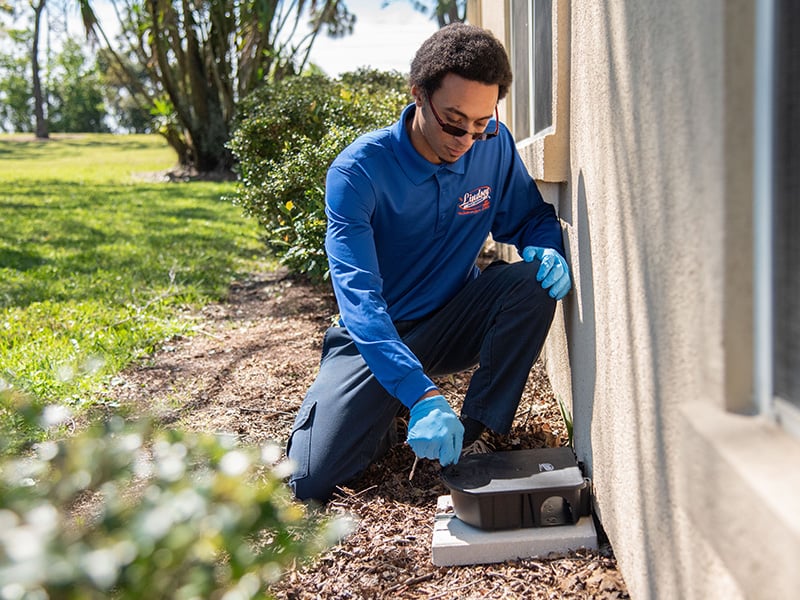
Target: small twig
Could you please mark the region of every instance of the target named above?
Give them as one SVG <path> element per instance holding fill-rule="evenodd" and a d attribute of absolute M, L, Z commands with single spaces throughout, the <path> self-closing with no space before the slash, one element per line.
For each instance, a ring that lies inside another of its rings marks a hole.
<path fill-rule="evenodd" d="M 287 411 L 271 411 L 263 409 L 255 408 L 239 407 L 238 411 L 245 413 L 250 413 L 263 414 L 266 418 L 282 415 L 287 415 L 291 416 L 295 413 Z"/>
<path fill-rule="evenodd" d="M 133 307 L 134 314 L 119 320 L 101 329 L 103 331 L 116 327 L 141 316 L 142 312 L 149 308 L 149 307 L 170 297 L 177 295 L 178 290 L 174 288 L 174 274 L 171 270 L 170 275 L 170 286 L 161 294 L 160 294 L 143 305 Z"/>
<path fill-rule="evenodd" d="M 369 491 L 378 487 L 376 483 L 373 485 L 368 487 L 358 492 L 351 495 L 352 498 L 355 498 L 364 494 Z"/>
<path fill-rule="evenodd" d="M 415 456 L 415 459 L 408 477 L 409 482 L 413 479 L 415 472 L 419 459 L 419 457 Z"/>
<path fill-rule="evenodd" d="M 196 327 L 192 329 L 194 331 L 201 334 L 220 341 L 224 339 L 220 336 L 211 333 L 201 328 L 197 327 Z"/>
<path fill-rule="evenodd" d="M 495 572 L 491 571 L 485 571 L 486 576 L 500 579 L 505 582 L 512 581 L 525 585 L 529 585 L 529 582 L 519 577 L 518 577 L 504 573 Z"/>
<path fill-rule="evenodd" d="M 474 586 L 476 581 L 471 581 L 465 584 L 451 588 L 449 588 L 442 592 L 436 595 L 428 597 L 428 600 L 432 600 L 440 598 L 446 597 L 451 594 L 455 591 L 460 590 L 467 587 Z"/>
<path fill-rule="evenodd" d="M 431 579 L 434 577 L 434 573 L 428 573 L 428 574 L 412 577 L 403 582 L 394 585 L 386 589 L 384 593 L 387 593 L 397 591 L 402 588 L 414 585 Z"/>
<path fill-rule="evenodd" d="M 356 498 L 361 495 L 373 489 L 379 487 L 375 484 L 355 493 L 349 493 L 342 488 L 343 487 L 337 486 L 336 488 L 344 497 L 351 498 Z"/>

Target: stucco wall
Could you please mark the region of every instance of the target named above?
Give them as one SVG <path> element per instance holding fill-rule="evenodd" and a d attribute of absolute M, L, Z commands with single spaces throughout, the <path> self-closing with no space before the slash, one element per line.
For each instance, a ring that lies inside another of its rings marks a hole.
<path fill-rule="evenodd" d="M 566 182 L 541 184 L 544 196 L 558 206 L 575 282 L 573 292 L 561 303 L 544 353 L 555 394 L 572 400 L 577 454 L 590 468 L 599 516 L 612 543 L 633 598 L 789 598 L 800 590 L 800 481 L 797 468 L 800 444 L 772 424 L 730 412 L 749 408 L 752 375 L 751 298 L 752 125 L 752 3 L 742 1 L 640 0 L 636 2 L 580 0 L 569 4 L 569 171 Z M 483 2 L 481 10 L 496 20 L 498 3 Z"/>
<path fill-rule="evenodd" d="M 675 468 L 669 454 L 681 432 L 673 408 L 691 396 L 718 397 L 722 371 L 722 269 L 724 176 L 723 117 L 723 45 L 719 3 L 707 2 L 584 3 L 572 14 L 571 145 L 572 189 L 570 205 L 560 207 L 571 249 L 577 249 L 575 294 L 565 305 L 565 332 L 571 339 L 568 366 L 549 361 L 556 380 L 570 373 L 578 455 L 591 465 L 602 521 L 611 535 L 628 584 L 638 595 L 665 598 L 673 586 L 681 587 L 687 570 L 675 559 L 683 554 L 675 516 Z M 649 574 L 639 566 L 643 555 L 672 557 L 651 566 Z"/>

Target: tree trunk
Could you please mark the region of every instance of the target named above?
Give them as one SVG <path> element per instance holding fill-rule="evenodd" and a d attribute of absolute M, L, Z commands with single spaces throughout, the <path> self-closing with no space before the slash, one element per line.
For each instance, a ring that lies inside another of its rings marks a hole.
<path fill-rule="evenodd" d="M 39 41 L 41 29 L 41 16 L 46 4 L 46 0 L 39 0 L 38 4 L 33 5 L 34 11 L 34 28 L 31 53 L 32 79 L 34 102 L 35 128 L 35 134 L 37 138 L 45 139 L 49 137 L 47 124 L 44 113 L 44 95 L 41 86 L 39 61 L 38 60 Z"/>
<path fill-rule="evenodd" d="M 215 105 L 208 122 L 194 129 L 192 137 L 194 142 L 195 162 L 198 171 L 205 172 L 220 170 L 227 170 L 233 166 L 233 160 L 232 153 L 225 147 L 229 137 L 228 124 L 226 123 L 219 106 Z"/>
<path fill-rule="evenodd" d="M 298 59 L 305 59 L 317 32 L 301 38 L 300 42 L 291 42 L 291 33 L 302 30 L 307 17 L 314 19 L 313 28 L 330 27 L 341 35 L 352 27 L 352 17 L 341 0 L 291 0 L 259 0 L 237 3 L 232 0 L 206 0 L 198 3 L 191 0 L 143 0 L 143 12 L 131 15 L 135 23 L 125 31 L 130 47 L 125 52 L 111 53 L 128 82 L 128 88 L 141 104 L 150 106 L 159 118 L 159 131 L 176 151 L 182 166 L 193 167 L 202 172 L 230 168 L 234 162 L 232 153 L 227 147 L 237 104 L 262 82 L 283 75 L 275 70 L 275 63 L 294 69 Z M 134 58 L 140 61 L 152 85 L 142 85 L 135 70 L 126 66 L 125 61 Z M 103 33 L 107 47 L 112 47 Z"/>

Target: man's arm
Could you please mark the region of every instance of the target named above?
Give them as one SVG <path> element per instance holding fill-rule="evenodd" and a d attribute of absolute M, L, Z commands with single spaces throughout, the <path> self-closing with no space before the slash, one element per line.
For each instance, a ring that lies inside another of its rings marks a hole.
<path fill-rule="evenodd" d="M 425 374 L 419 361 L 401 339 L 387 311 L 386 303 L 382 295 L 382 284 L 370 220 L 374 203 L 372 192 L 359 177 L 334 169 L 329 170 L 326 192 L 328 223 L 326 243 L 333 285 L 344 323 L 366 363 L 384 388 L 411 409 L 407 441 L 418 457 L 436 459 L 444 466 L 457 462 L 460 456 L 464 429 L 459 419 L 435 385 Z"/>
<path fill-rule="evenodd" d="M 378 263 L 371 220 L 374 209 L 374 193 L 365 176 L 334 166 L 328 173 L 326 189 L 326 212 L 328 219 L 326 245 L 332 281 L 343 322 L 367 364 L 383 387 L 409 408 L 425 394 L 436 389 L 435 384 L 425 375 L 421 363 L 400 338 L 390 316 L 382 292 L 382 280 Z"/>
<path fill-rule="evenodd" d="M 505 155 L 510 157 L 502 187 L 501 207 L 492 226 L 492 235 L 496 241 L 514 245 L 520 253 L 526 246 L 538 246 L 554 249 L 564 256 L 564 248 L 561 227 L 553 205 L 544 201 L 538 188 L 513 145 L 513 139 L 503 125 L 503 140 L 509 147 L 505 149 Z"/>
<path fill-rule="evenodd" d="M 524 166 L 516 150 L 512 148 L 510 154 L 512 158 L 504 188 L 503 209 L 499 211 L 492 230 L 494 239 L 501 242 L 514 244 L 525 262 L 540 261 L 540 267 L 537 273 L 537 279 L 553 298 L 560 300 L 566 295 L 571 287 L 571 280 L 565 254 L 561 226 L 553 206 L 543 200 L 537 186 Z M 503 127 L 504 142 L 509 145 L 513 143 L 507 130 Z"/>

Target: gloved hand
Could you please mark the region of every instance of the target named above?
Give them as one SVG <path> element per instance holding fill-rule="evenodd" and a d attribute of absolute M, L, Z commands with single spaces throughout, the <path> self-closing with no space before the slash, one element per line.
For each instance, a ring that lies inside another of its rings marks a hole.
<path fill-rule="evenodd" d="M 565 259 L 555 249 L 530 246 L 523 248 L 522 258 L 526 262 L 532 262 L 536 257 L 540 260 L 541 264 L 536 277 L 544 289 L 549 291 L 550 297 L 559 300 L 566 296 L 571 287 L 569 268 Z"/>
<path fill-rule="evenodd" d="M 420 400 L 411 407 L 407 441 L 416 455 L 421 458 L 438 459 L 443 467 L 458 462 L 461 452 L 464 432 L 464 428 L 460 420 L 441 394 Z"/>

